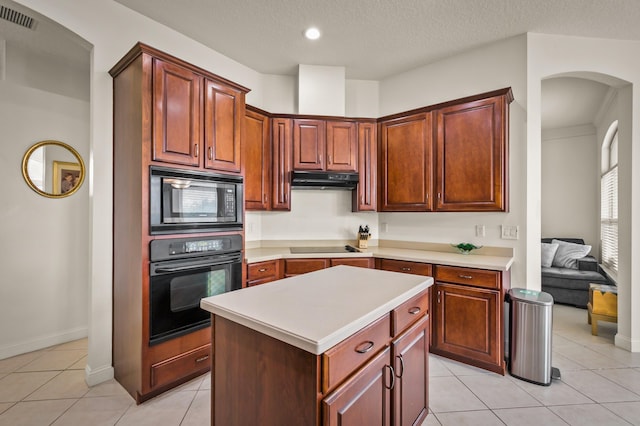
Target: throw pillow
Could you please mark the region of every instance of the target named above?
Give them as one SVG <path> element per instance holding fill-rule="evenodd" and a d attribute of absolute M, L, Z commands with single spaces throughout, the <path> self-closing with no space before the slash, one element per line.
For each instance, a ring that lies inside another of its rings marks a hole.
<path fill-rule="evenodd" d="M 578 244 L 566 242 L 561 240 L 553 239 L 551 244 L 557 244 L 559 245 L 553 260 L 552 266 L 568 268 L 574 269 L 578 269 L 577 260 L 587 255 L 591 251 L 591 246 L 589 245 Z"/>
<path fill-rule="evenodd" d="M 541 243 L 541 265 L 544 267 L 551 267 L 555 256 L 559 246 L 559 244 L 549 243 Z"/>

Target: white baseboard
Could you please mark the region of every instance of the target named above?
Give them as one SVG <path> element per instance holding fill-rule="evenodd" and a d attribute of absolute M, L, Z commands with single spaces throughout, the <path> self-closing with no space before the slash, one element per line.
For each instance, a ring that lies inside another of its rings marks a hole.
<path fill-rule="evenodd" d="M 57 345 L 84 338 L 88 336 L 88 327 L 81 327 L 79 328 L 73 329 L 50 335 L 38 337 L 34 339 L 9 345 L 0 346 L 0 360 L 11 357 Z"/>
<path fill-rule="evenodd" d="M 88 386 L 94 386 L 109 380 L 114 377 L 114 368 L 110 365 L 100 367 L 93 369 L 88 365 L 85 368 L 85 380 Z"/>
<path fill-rule="evenodd" d="M 635 340 L 617 333 L 615 336 L 615 346 L 625 349 L 631 352 L 640 352 L 640 340 Z"/>

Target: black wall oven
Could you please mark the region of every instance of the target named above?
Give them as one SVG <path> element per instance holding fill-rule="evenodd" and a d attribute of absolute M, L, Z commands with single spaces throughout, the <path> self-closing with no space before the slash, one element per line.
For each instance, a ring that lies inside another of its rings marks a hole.
<path fill-rule="evenodd" d="M 228 175 L 152 166 L 150 170 L 150 234 L 156 234 L 242 230 L 243 222 L 243 180 L 242 176 Z"/>
<path fill-rule="evenodd" d="M 150 346 L 210 326 L 210 313 L 200 308 L 200 299 L 238 289 L 242 287 L 242 238 L 239 234 L 222 236 L 195 238 L 159 239 L 150 242 L 150 286 L 149 290 Z"/>

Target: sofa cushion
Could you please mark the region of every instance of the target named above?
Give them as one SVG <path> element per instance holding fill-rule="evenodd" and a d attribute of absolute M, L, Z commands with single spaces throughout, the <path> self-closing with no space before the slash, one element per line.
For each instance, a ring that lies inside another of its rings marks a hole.
<path fill-rule="evenodd" d="M 578 269 L 577 259 L 583 258 L 585 256 L 591 251 L 591 245 L 577 244 L 568 242 L 557 239 L 553 239 L 551 243 L 559 245 L 551 266 Z"/>
<path fill-rule="evenodd" d="M 559 246 L 558 244 L 550 243 L 541 243 L 541 265 L 544 267 L 548 267 L 552 266 L 552 263 L 556 253 Z"/>
<path fill-rule="evenodd" d="M 542 267 L 541 270 L 543 291 L 545 287 L 552 287 L 579 290 L 588 290 L 590 283 L 608 284 L 608 280 L 602 275 L 595 271 L 585 271 L 556 267 Z"/>

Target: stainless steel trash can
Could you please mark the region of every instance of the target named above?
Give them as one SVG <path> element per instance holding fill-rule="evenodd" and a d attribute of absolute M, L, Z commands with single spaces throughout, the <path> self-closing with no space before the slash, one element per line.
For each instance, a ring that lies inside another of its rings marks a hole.
<path fill-rule="evenodd" d="M 534 383 L 547 386 L 551 384 L 552 377 L 560 376 L 556 368 L 552 375 L 551 355 L 552 351 L 552 330 L 553 298 L 549 293 L 518 288 L 512 288 L 507 293 L 506 302 L 508 306 L 508 340 L 506 344 L 509 373 L 513 376 Z"/>

